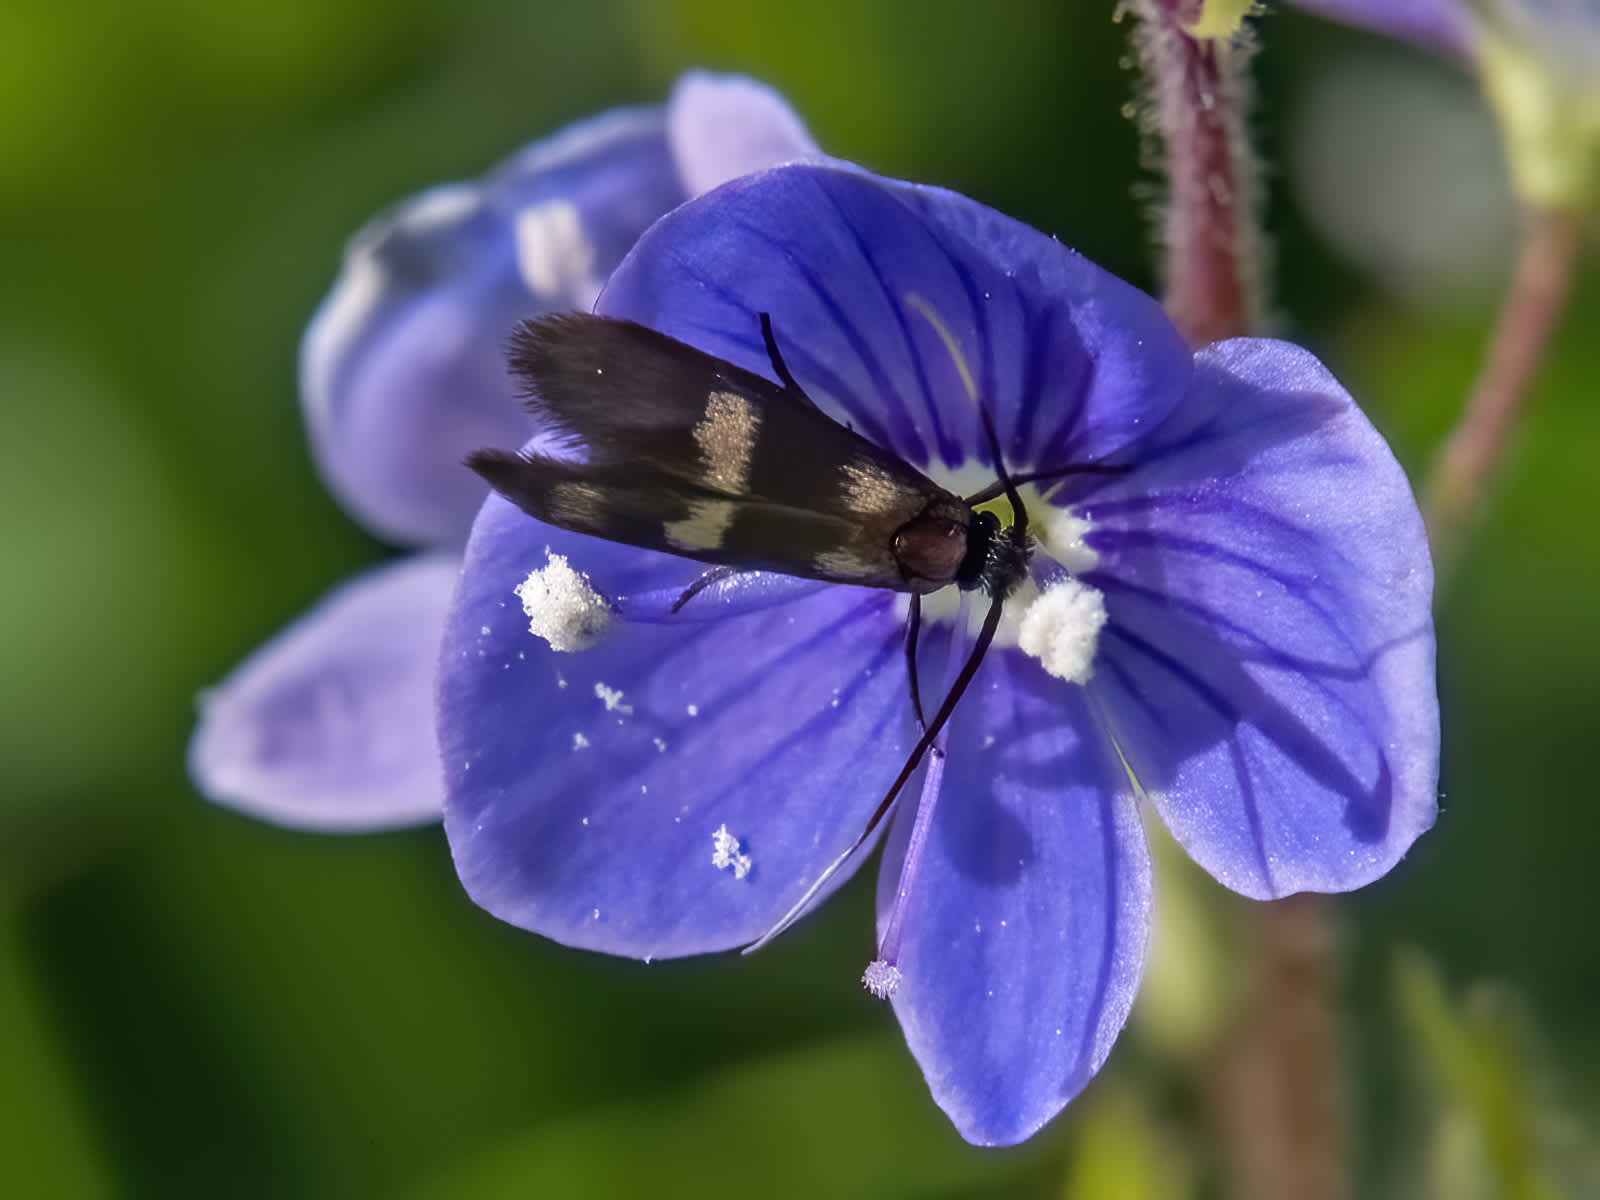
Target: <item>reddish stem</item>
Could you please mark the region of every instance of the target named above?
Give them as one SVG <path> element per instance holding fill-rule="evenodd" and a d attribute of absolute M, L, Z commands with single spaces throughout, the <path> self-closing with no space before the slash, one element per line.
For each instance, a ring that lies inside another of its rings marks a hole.
<path fill-rule="evenodd" d="M 1581 239 L 1580 224 L 1571 214 L 1547 210 L 1530 213 L 1514 270 L 1478 381 L 1458 422 L 1444 442 L 1425 489 L 1424 512 L 1436 561 L 1443 567 L 1454 560 L 1511 441 L 1523 409 L 1525 397 L 1569 293 Z"/>
<path fill-rule="evenodd" d="M 1141 22 L 1137 42 L 1150 90 L 1147 117 L 1168 190 L 1160 228 L 1165 250 L 1165 305 L 1175 324 L 1194 346 L 1251 332 L 1260 324 L 1262 243 L 1258 217 L 1259 185 L 1244 123 L 1248 84 L 1246 66 L 1254 45 L 1248 33 L 1228 40 L 1196 40 L 1183 31 L 1198 7 L 1190 0 L 1131 0 Z"/>
<path fill-rule="evenodd" d="M 1248 1200 L 1342 1200 L 1348 1191 L 1337 1012 L 1332 903 L 1324 896 L 1302 895 L 1251 907 L 1247 914 L 1252 985 L 1224 1046 L 1210 1097 L 1235 1194 Z M 1246 64 L 1251 48 L 1248 34 L 1228 41 L 1197 41 L 1183 30 L 1196 16 L 1196 0 L 1128 0 L 1141 21 L 1136 40 L 1150 90 L 1149 133 L 1158 138 L 1168 190 L 1163 226 L 1167 311 L 1193 346 L 1255 332 L 1261 323 L 1263 242 L 1259 222 L 1259 183 L 1245 128 Z"/>
<path fill-rule="evenodd" d="M 1232 1194 L 1250 1200 L 1343 1200 L 1348 1196 L 1343 1093 L 1344 1065 L 1340 1062 L 1333 904 L 1327 895 L 1301 894 L 1253 907 L 1248 917 L 1252 962 L 1251 980 L 1243 1011 L 1224 1052 L 1213 1098 L 1226 1146 Z"/>

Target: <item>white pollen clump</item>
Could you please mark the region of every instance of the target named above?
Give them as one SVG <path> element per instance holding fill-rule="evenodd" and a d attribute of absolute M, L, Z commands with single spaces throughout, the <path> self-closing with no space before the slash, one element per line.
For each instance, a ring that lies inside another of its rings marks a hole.
<path fill-rule="evenodd" d="M 870 963 L 864 972 L 861 981 L 867 990 L 878 999 L 888 999 L 897 991 L 902 981 L 902 976 L 897 966 L 880 959 Z"/>
<path fill-rule="evenodd" d="M 603 702 L 607 711 L 614 711 L 629 715 L 634 711 L 631 705 L 623 703 L 624 693 L 619 689 L 614 689 L 601 682 L 597 682 L 594 687 L 594 695 Z M 619 717 L 618 724 L 622 723 Z"/>
<path fill-rule="evenodd" d="M 752 868 L 753 862 L 749 855 L 740 853 L 740 843 L 727 829 L 724 823 L 713 834 L 713 848 L 712 865 L 718 869 L 732 868 L 736 879 L 744 879 Z"/>
<path fill-rule="evenodd" d="M 610 608 L 592 586 L 587 576 L 573 569 L 566 557 L 547 552 L 547 565 L 532 572 L 514 589 L 529 620 L 529 631 L 560 652 L 574 652 L 592 647 L 606 634 L 614 618 Z"/>
<path fill-rule="evenodd" d="M 1018 627 L 1018 646 L 1025 653 L 1039 660 L 1047 673 L 1073 683 L 1085 684 L 1091 676 L 1099 635 L 1107 620 L 1104 598 L 1097 589 L 1072 578 L 1054 580 L 1023 613 Z"/>

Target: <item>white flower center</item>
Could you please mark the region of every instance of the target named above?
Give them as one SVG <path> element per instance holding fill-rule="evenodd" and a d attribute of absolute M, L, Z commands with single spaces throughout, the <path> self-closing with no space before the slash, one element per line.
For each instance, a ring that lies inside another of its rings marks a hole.
<path fill-rule="evenodd" d="M 1022 484 L 1017 490 L 1029 517 L 1029 531 L 1035 542 L 1035 563 L 1041 556 L 1059 564 L 1073 575 L 1081 575 L 1097 566 L 1100 557 L 1084 540 L 1093 527 L 1089 514 L 1047 502 L 1037 484 Z M 993 644 L 1002 647 L 1018 645 L 1022 619 L 1041 596 L 1038 586 L 1031 574 L 1022 580 L 1006 601 Z M 996 481 L 992 468 L 969 463 L 953 471 L 930 470 L 930 477 L 958 496 L 975 494 Z M 951 586 L 921 598 L 922 620 L 935 622 L 956 620 L 961 598 L 958 589 Z M 975 635 L 987 614 L 987 602 L 970 603 L 968 613 L 969 634 Z M 992 508 L 1004 523 L 1011 519 L 1010 505 L 1002 498 L 979 507 Z M 903 618 L 909 606 L 909 597 L 900 597 L 897 608 Z"/>

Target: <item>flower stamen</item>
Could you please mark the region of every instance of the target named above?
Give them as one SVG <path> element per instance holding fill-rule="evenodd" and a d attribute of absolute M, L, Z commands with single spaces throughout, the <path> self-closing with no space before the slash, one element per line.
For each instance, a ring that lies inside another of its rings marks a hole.
<path fill-rule="evenodd" d="M 1047 673 L 1071 683 L 1085 684 L 1091 676 L 1100 633 L 1108 620 L 1103 596 L 1099 590 L 1074 578 L 1062 577 L 1051 582 L 1023 613 L 1018 629 L 1018 649 L 1039 660 Z"/>
<path fill-rule="evenodd" d="M 571 567 L 567 557 L 547 551 L 547 565 L 531 572 L 514 590 L 529 621 L 529 631 L 560 652 L 573 652 L 587 649 L 601 640 L 613 622 L 612 610 L 592 585 L 588 576 Z"/>

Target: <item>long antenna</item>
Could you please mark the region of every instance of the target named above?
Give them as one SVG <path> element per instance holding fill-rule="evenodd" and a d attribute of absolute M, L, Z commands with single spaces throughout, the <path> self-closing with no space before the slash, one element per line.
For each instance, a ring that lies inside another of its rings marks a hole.
<path fill-rule="evenodd" d="M 792 925 L 831 878 L 861 847 L 873 838 L 904 787 L 950 719 L 957 705 L 972 681 L 998 629 L 1006 596 L 1014 584 L 1014 580 L 1000 581 L 991 591 L 991 602 L 975 644 L 931 723 L 924 724 L 923 732 L 897 776 L 857 839 L 823 871 L 797 902 L 764 934 L 744 949 L 747 953 L 762 947 Z M 988 413 L 980 407 L 979 411 L 1004 491 L 1014 510 L 1014 522 L 1001 535 L 1015 543 L 1026 547 L 1027 513 L 1013 482 L 1000 461 L 998 439 Z M 920 607 L 914 594 L 911 610 L 914 618 L 920 618 Z M 912 659 L 912 681 L 915 689 L 915 663 Z M 920 697 L 915 702 L 920 719 Z"/>
<path fill-rule="evenodd" d="M 898 796 L 952 716 L 956 706 L 971 683 L 997 631 L 1006 597 L 1016 584 L 1016 577 L 993 580 L 988 586 L 992 601 L 972 650 L 930 725 L 925 723 L 922 734 L 896 778 L 856 840 L 826 868 L 793 906 L 763 935 L 743 949 L 747 954 L 769 943 L 802 916 L 813 899 L 847 861 L 872 839 L 892 808 Z M 1026 564 L 1028 514 L 1013 480 L 1004 467 L 998 436 L 989 413 L 978 400 L 975 384 L 956 343 L 934 309 L 921 296 L 909 294 L 906 301 L 928 319 L 948 349 L 970 398 L 977 408 L 1001 489 L 1013 509 L 1013 524 L 1001 533 L 1019 552 L 1015 562 Z M 912 622 L 907 641 L 913 701 L 920 723 L 921 707 L 916 680 L 915 639 L 920 617 L 919 597 L 913 593 L 910 610 Z M 778 356 L 768 315 L 762 314 L 762 330 L 774 367 L 787 386 L 793 382 Z"/>
<path fill-rule="evenodd" d="M 912 592 L 909 599 L 907 635 L 905 644 L 911 701 L 919 728 L 926 730 L 927 725 L 921 701 L 917 667 L 917 651 L 921 618 L 921 594 Z"/>
<path fill-rule="evenodd" d="M 889 790 L 872 815 L 860 836 L 828 866 L 798 901 L 762 936 L 744 948 L 745 954 L 759 949 L 778 936 L 802 916 L 812 900 L 845 863 L 865 844 L 873 838 L 904 786 L 951 717 L 957 704 L 974 677 L 984 654 L 994 637 L 1001 617 L 1003 599 L 997 596 L 992 602 L 974 647 L 932 722 L 924 731 Z"/>

